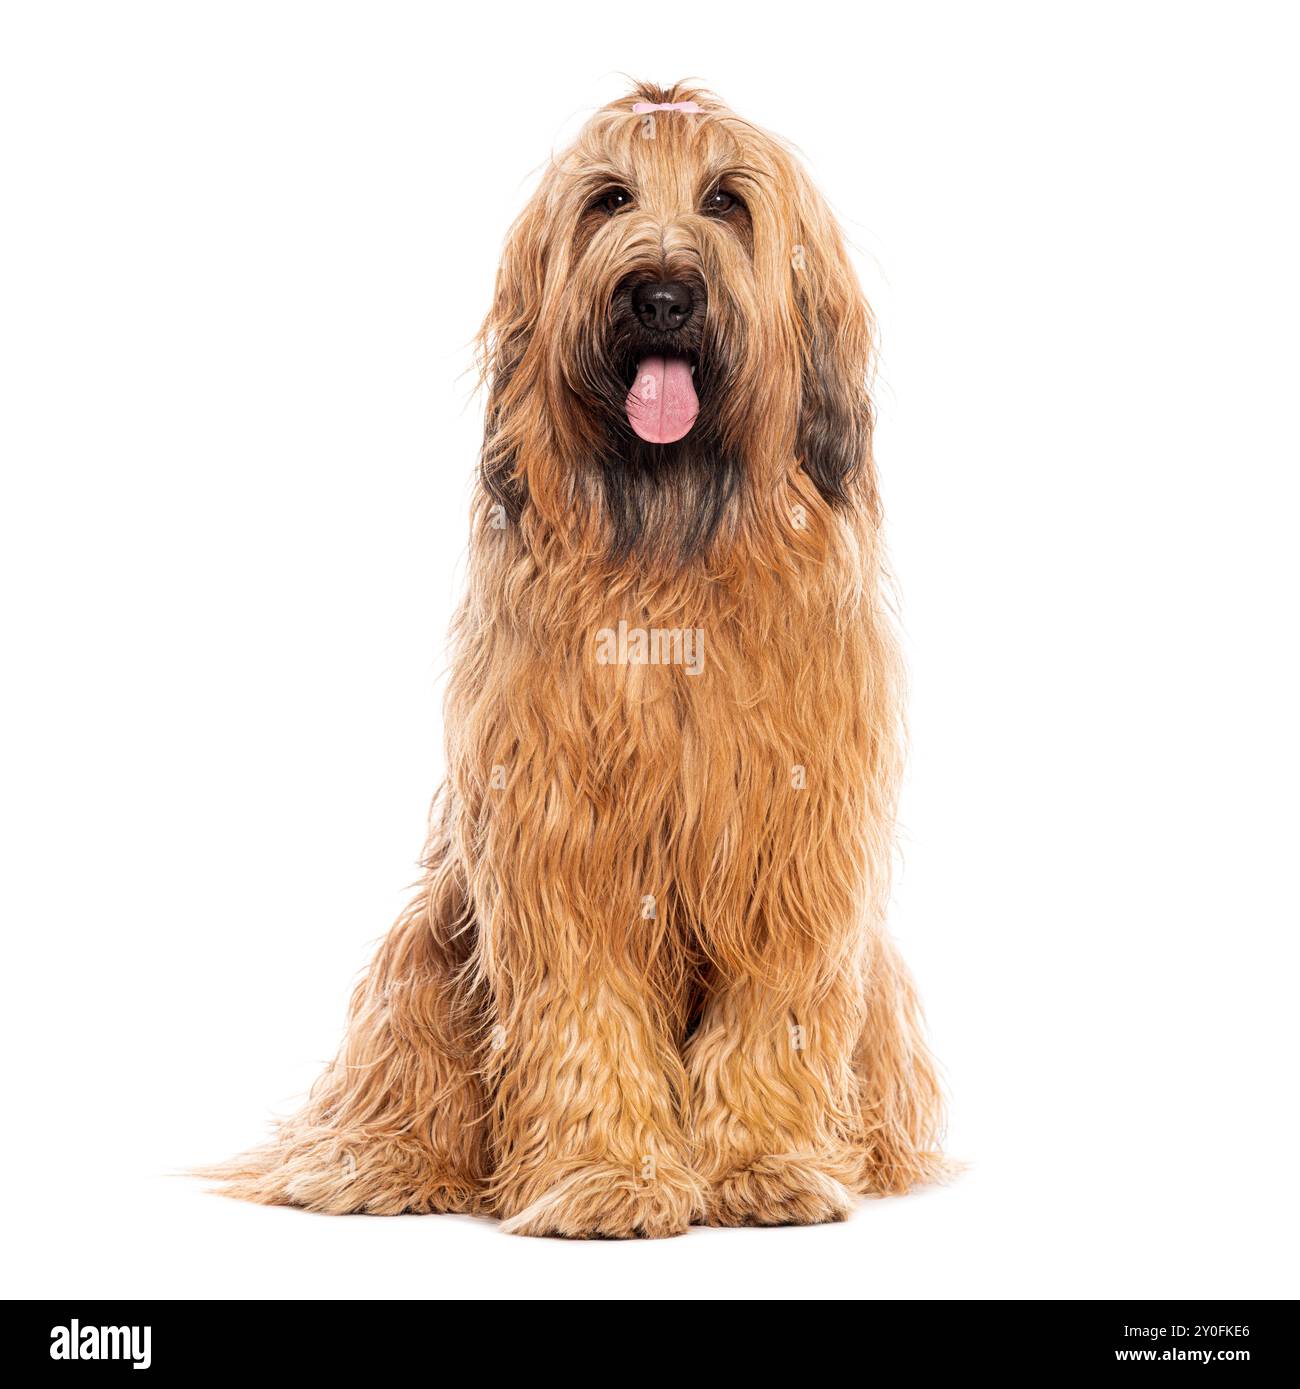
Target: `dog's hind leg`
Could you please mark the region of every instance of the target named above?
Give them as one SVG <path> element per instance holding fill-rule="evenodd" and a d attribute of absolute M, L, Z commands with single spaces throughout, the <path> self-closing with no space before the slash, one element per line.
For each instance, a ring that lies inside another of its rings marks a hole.
<path fill-rule="evenodd" d="M 872 936 L 866 962 L 866 1009 L 854 1061 L 858 1082 L 860 1125 L 853 1144 L 861 1156 L 856 1189 L 867 1195 L 901 1194 L 918 1184 L 942 1179 L 957 1169 L 939 1150 L 943 1118 L 943 1099 L 934 1063 L 921 1032 L 919 1008 L 908 971 L 890 937 L 882 930 Z"/>
<path fill-rule="evenodd" d="M 220 1179 L 224 1194 L 261 1203 L 294 1205 L 321 1212 L 389 1214 L 479 1210 L 485 1175 L 486 1105 L 477 1071 L 478 1050 L 485 1040 L 473 990 L 464 983 L 464 963 L 472 948 L 473 924 L 467 915 L 464 879 L 446 846 L 435 838 L 428 874 L 417 898 L 392 928 L 352 998 L 348 1031 L 338 1056 L 316 1084 L 303 1110 L 282 1123 L 270 1144 L 198 1174 Z"/>

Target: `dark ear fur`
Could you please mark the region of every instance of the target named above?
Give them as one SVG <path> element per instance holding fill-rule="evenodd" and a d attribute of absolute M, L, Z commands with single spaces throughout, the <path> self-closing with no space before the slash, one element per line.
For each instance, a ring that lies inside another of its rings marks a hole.
<path fill-rule="evenodd" d="M 796 439 L 797 457 L 825 501 L 834 506 L 847 504 L 853 482 L 869 467 L 874 414 L 864 374 L 860 382 L 849 373 L 827 329 L 813 325 L 808 332 L 809 352 L 802 371 L 801 406 Z"/>
<path fill-rule="evenodd" d="M 517 523 L 528 499 L 527 479 L 520 474 L 517 447 L 517 422 L 512 417 L 518 406 L 523 381 L 516 381 L 533 335 L 546 276 L 545 251 L 538 200 L 531 201 L 508 234 L 496 280 L 492 307 L 478 337 L 479 376 L 488 389 L 483 443 L 480 458 L 480 475 L 486 492 Z"/>
<path fill-rule="evenodd" d="M 501 506 L 511 523 L 518 523 L 528 498 L 527 479 L 519 474 L 516 450 L 505 438 L 501 429 L 500 397 L 508 381 L 494 382 L 485 414 L 484 437 L 480 455 L 479 470 L 483 486 L 493 502 Z"/>
<path fill-rule="evenodd" d="M 873 362 L 873 321 L 834 221 L 816 194 L 810 191 L 806 203 L 805 245 L 800 248 L 794 271 L 796 300 L 802 337 L 801 399 L 795 445 L 801 465 L 828 505 L 844 506 L 853 498 L 875 510 L 877 502 L 871 447 L 874 413 L 868 386 Z"/>

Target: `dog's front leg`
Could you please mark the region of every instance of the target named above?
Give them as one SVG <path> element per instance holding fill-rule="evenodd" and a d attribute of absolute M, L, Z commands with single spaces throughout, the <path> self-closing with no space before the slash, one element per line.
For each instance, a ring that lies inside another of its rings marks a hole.
<path fill-rule="evenodd" d="M 704 1187 L 689 1165 L 682 1113 L 686 1077 L 672 1031 L 672 972 L 657 964 L 653 950 L 635 940 L 639 925 L 621 919 L 616 893 L 604 893 L 601 921 L 580 913 L 558 917 L 496 905 L 482 963 L 498 1007 L 487 1080 L 495 1098 L 491 1200 L 508 1233 L 576 1237 L 660 1237 L 684 1232 L 704 1203 Z"/>
<path fill-rule="evenodd" d="M 718 982 L 688 1051 L 692 1092 L 692 1127 L 698 1167 L 711 1186 L 706 1221 L 716 1225 L 773 1225 L 822 1223 L 846 1218 L 856 1201 L 861 1169 L 859 1083 L 854 1070 L 854 1054 L 864 1015 L 864 989 L 852 965 L 831 981 L 810 976 L 802 986 L 789 962 L 784 967 L 789 982 L 777 988 L 743 977 Z"/>

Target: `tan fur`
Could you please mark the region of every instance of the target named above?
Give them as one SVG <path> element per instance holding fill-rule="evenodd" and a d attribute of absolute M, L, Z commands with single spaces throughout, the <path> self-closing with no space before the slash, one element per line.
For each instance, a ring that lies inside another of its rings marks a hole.
<path fill-rule="evenodd" d="M 691 1224 L 813 1223 L 843 1218 L 859 1196 L 901 1192 L 938 1174 L 939 1094 L 908 977 L 884 930 L 901 748 L 901 672 L 885 599 L 869 397 L 873 326 L 831 215 L 783 145 L 696 89 L 645 87 L 596 114 L 572 149 L 555 161 L 509 237 L 482 345 L 489 394 L 484 476 L 474 507 L 469 590 L 455 624 L 456 656 L 447 700 L 448 782 L 436 805 L 424 884 L 355 992 L 345 1044 L 307 1103 L 268 1146 L 217 1170 L 229 1195 L 332 1212 L 470 1211 L 497 1214 L 510 1232 L 575 1236 L 671 1235 Z M 726 389 L 712 401 L 718 434 L 743 457 L 743 480 L 704 553 L 686 558 L 674 548 L 696 502 L 688 479 L 657 494 L 635 553 L 614 553 L 605 498 L 591 464 L 594 423 L 583 402 L 616 285 L 636 270 L 698 272 L 708 287 L 709 340 L 726 353 Z M 595 634 L 620 623 L 704 631 L 705 666 L 598 664 Z M 841 504 L 825 497 L 798 456 L 800 419 L 827 420 L 852 458 Z M 724 174 L 746 197 L 748 222 L 731 226 L 696 215 L 699 197 Z M 587 212 L 593 194 L 609 182 L 637 189 L 636 209 L 602 221 Z M 651 125 L 629 112 L 636 99 L 700 102 L 706 114 L 660 113 Z"/>

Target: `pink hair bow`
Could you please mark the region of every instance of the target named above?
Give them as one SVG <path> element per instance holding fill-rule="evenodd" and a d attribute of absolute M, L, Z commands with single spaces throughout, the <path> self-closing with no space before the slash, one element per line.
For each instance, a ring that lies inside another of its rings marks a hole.
<path fill-rule="evenodd" d="M 703 109 L 695 101 L 686 101 L 671 103 L 653 103 L 640 101 L 633 104 L 632 113 L 640 115 L 658 111 L 681 111 L 691 113 L 702 113 Z"/>

